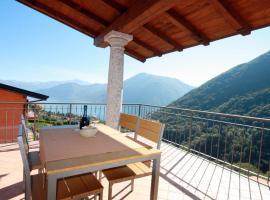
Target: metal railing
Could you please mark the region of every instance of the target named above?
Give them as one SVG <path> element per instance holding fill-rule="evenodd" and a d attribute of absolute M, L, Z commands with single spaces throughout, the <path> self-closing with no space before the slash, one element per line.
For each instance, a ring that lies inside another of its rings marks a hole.
<path fill-rule="evenodd" d="M 248 176 L 254 176 L 255 179 L 262 178 L 269 184 L 270 158 L 270 119 L 228 114 L 179 108 L 171 107 L 164 107 L 148 105 L 141 105 L 141 113 L 140 117 L 159 121 L 166 124 L 166 128 L 163 137 L 163 141 L 167 142 L 193 153 L 197 154 L 217 163 L 244 174 Z"/>
<path fill-rule="evenodd" d="M 211 112 L 171 107 L 163 107 L 150 105 L 134 104 L 123 104 L 123 112 L 145 118 L 159 121 L 166 124 L 163 141 L 192 153 L 197 154 L 217 163 L 246 175 L 264 179 L 269 183 L 270 169 L 270 119 Z M 77 124 L 83 113 L 83 106 L 87 105 L 88 116 L 94 116 L 101 121 L 105 121 L 106 109 L 106 104 L 83 103 L 0 103 L 0 142 L 11 142 L 10 138 L 16 139 L 17 128 L 19 119 L 18 113 L 27 112 L 28 128 L 34 132 L 34 138 L 36 134 L 43 126 L 49 126 L 73 124 Z"/>

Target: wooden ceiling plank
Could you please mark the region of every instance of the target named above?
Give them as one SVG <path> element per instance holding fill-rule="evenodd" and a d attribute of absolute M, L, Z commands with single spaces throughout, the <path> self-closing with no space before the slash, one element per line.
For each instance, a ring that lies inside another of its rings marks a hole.
<path fill-rule="evenodd" d="M 73 19 L 72 18 L 49 7 L 47 5 L 40 2 L 29 0 L 16 0 L 19 2 L 36 10 L 56 20 L 57 21 L 59 21 L 66 25 L 75 29 L 91 37 L 96 37 L 94 36 L 98 35 L 98 32 Z"/>
<path fill-rule="evenodd" d="M 134 42 L 140 46 L 150 51 L 154 54 L 158 56 L 158 55 L 162 55 L 162 52 L 160 51 L 156 48 L 151 45 L 148 44 L 138 38 L 134 36 L 133 37 L 133 42 Z"/>
<path fill-rule="evenodd" d="M 182 51 L 183 50 L 183 46 L 179 44 L 174 40 L 172 39 L 168 36 L 162 32 L 158 29 L 157 29 L 151 25 L 149 24 L 145 24 L 144 27 L 145 28 L 154 35 L 158 37 L 162 40 L 174 47 L 174 49 L 178 51 Z"/>
<path fill-rule="evenodd" d="M 132 57 L 144 63 L 146 60 L 147 59 L 143 56 L 139 54 L 132 49 L 127 47 L 125 47 L 125 53 L 131 57 Z"/>
<path fill-rule="evenodd" d="M 116 2 L 113 0 L 102 0 L 103 2 L 115 10 L 119 13 L 121 14 L 121 13 L 125 12 L 127 8 L 126 8 L 117 2 Z"/>
<path fill-rule="evenodd" d="M 251 28 L 249 24 L 239 15 L 237 11 L 232 8 L 226 1 L 222 0 L 208 0 L 210 4 L 212 4 L 217 11 L 218 13 L 222 14 L 222 15 L 227 22 L 239 33 L 243 35 L 247 35 L 250 34 L 251 30 Z"/>
<path fill-rule="evenodd" d="M 94 43 L 95 45 L 101 47 L 105 47 L 109 45 L 104 41 L 104 36 L 109 32 L 113 30 L 122 32 L 127 33 L 132 33 L 133 31 L 147 23 L 153 19 L 157 16 L 161 14 L 165 11 L 171 8 L 181 1 L 182 0 L 175 0 L 171 1 L 163 0 L 136 0 L 130 8 L 120 16 L 108 27 L 97 37 L 95 38 Z"/>
<path fill-rule="evenodd" d="M 71 0 L 67 1 L 68 0 L 60 0 L 61 2 L 70 8 L 77 11 L 78 12 L 90 19 L 95 21 L 97 23 L 102 25 L 106 27 L 107 26 L 109 26 L 110 22 L 109 22 L 102 18 L 98 16 L 89 10 L 83 7 L 79 4 Z"/>
<path fill-rule="evenodd" d="M 182 16 L 174 10 L 172 9 L 168 10 L 166 13 L 167 17 L 168 16 L 172 23 L 174 23 L 177 27 L 177 25 L 181 27 L 186 29 L 187 31 L 191 32 L 194 38 L 194 39 L 203 44 L 207 46 L 208 45 L 209 45 L 210 40 L 204 33 L 200 31 L 192 24 Z"/>

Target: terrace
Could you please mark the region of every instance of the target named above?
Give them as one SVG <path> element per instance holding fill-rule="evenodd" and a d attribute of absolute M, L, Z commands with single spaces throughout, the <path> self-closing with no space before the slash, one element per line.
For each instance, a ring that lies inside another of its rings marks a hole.
<path fill-rule="evenodd" d="M 247 35 L 253 31 L 270 25 L 270 4 L 268 0 L 258 1 L 247 0 L 241 1 L 207 0 L 200 1 L 180 0 L 169 1 L 157 0 L 138 1 L 120 0 L 102 0 L 89 2 L 76 0 L 67 1 L 61 0 L 54 1 L 36 0 L 17 0 L 22 3 L 93 38 L 95 46 L 104 48 L 110 46 L 110 58 L 108 82 L 107 104 L 87 104 L 89 116 L 94 116 L 112 128 L 117 128 L 121 112 L 135 115 L 145 119 L 157 120 L 167 125 L 162 139 L 161 150 L 162 154 L 160 171 L 160 179 L 158 189 L 157 158 L 154 163 L 155 174 L 151 178 L 142 178 L 135 181 L 134 192 L 130 193 L 121 192 L 124 185 L 117 185 L 115 191 L 120 192 L 114 199 L 150 199 L 186 199 L 270 199 L 269 185 L 270 151 L 269 142 L 269 119 L 258 118 L 177 108 L 161 107 L 146 105 L 122 105 L 122 97 L 124 62 L 124 53 L 142 62 L 152 57 L 161 56 L 167 53 L 183 50 L 198 45 L 208 46 L 211 42 L 238 34 Z M 1 161 L 0 188 L 1 199 L 20 199 L 24 198 L 22 187 L 22 163 L 19 155 L 18 144 L 6 137 L 10 130 L 17 130 L 16 119 L 8 116 L 14 116 L 15 109 L 9 109 L 10 102 L 4 102 L 5 107 L 0 116 L 2 125 L 9 124 L 1 128 L 1 136 L 0 157 Z M 34 118 L 29 119 L 27 123 L 30 138 L 30 151 L 39 147 L 39 133 L 42 128 L 48 126 L 75 126 L 82 115 L 82 108 L 84 104 L 62 103 L 30 103 L 24 106 L 34 113 Z M 102 179 L 103 186 L 107 185 L 106 180 Z M 105 196 L 108 188 L 105 187 Z M 56 195 L 50 194 L 54 199 Z"/>
<path fill-rule="evenodd" d="M 122 111 L 129 114 L 138 115 L 143 118 L 158 120 L 166 123 L 166 129 L 163 136 L 163 141 L 161 146 L 162 156 L 161 161 L 160 182 L 158 192 L 158 199 L 266 199 L 270 198 L 269 184 L 269 156 L 270 152 L 266 142 L 269 134 L 268 123 L 269 119 L 253 118 L 242 116 L 196 111 L 183 109 L 152 106 L 147 105 L 125 104 Z M 56 104 L 44 103 L 42 104 L 29 104 L 28 109 L 32 112 L 36 113 L 35 118 L 30 120 L 28 124 L 30 135 L 30 140 L 36 135 L 41 128 L 47 126 L 76 126 L 77 121 L 83 110 L 84 105 L 88 106 L 88 114 L 91 116 L 96 116 L 101 122 L 105 120 L 106 104 L 80 104 L 58 103 Z M 13 198 L 16 199 L 23 199 L 22 180 L 22 164 L 17 143 L 6 143 L 1 145 L 0 160 L 1 158 L 1 177 L 0 188 L 1 196 L 5 199 Z M 115 186 L 114 193 L 116 195 L 114 199 L 149 199 L 151 181 L 150 177 L 140 178 L 135 180 L 135 185 L 134 192 L 130 193 L 130 189 L 126 188 L 128 181 Z M 35 150 L 39 146 L 38 141 L 32 141 L 30 142 L 31 150 Z M 107 197 L 107 182 L 104 177 L 101 182 L 105 187 L 104 196 L 106 200 Z M 241 143 L 236 143 L 239 133 L 244 138 Z M 204 132 L 211 134 L 211 137 L 205 138 Z M 122 134 L 132 135 L 133 133 L 128 132 Z M 16 110 L 10 110 L 9 112 L 16 112 Z M 30 130 L 35 130 L 34 134 Z M 250 133 L 254 137 L 249 137 Z M 172 123 L 171 118 L 175 119 Z"/>

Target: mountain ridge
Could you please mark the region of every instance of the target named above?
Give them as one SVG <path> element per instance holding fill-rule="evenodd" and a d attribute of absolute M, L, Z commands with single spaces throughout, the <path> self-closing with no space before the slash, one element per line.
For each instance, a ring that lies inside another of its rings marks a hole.
<path fill-rule="evenodd" d="M 145 73 L 141 73 L 129 78 L 124 81 L 123 90 L 123 102 L 126 103 L 151 104 L 154 105 L 164 106 L 183 95 L 192 89 L 193 89 L 193 86 L 188 85 L 177 79 L 173 78 L 155 75 Z M 48 95 L 50 97 L 47 102 L 83 102 L 102 103 L 106 103 L 106 96 L 107 84 L 97 84 L 99 83 L 82 85 L 75 82 L 70 81 L 64 82 L 57 82 L 53 82 L 51 87 L 46 86 L 45 88 L 38 89 L 33 91 Z M 15 82 L 13 85 L 19 87 Z M 28 83 L 28 87 L 27 89 L 32 85 Z M 19 84 L 23 84 L 20 81 Z"/>
<path fill-rule="evenodd" d="M 45 89 L 58 85 L 66 83 L 77 83 L 82 85 L 91 84 L 85 81 L 79 80 L 74 79 L 76 80 L 58 81 L 44 81 L 46 82 L 38 81 L 34 81 L 28 82 L 24 81 L 12 80 L 5 80 L 1 79 L 0 82 L 4 84 L 9 85 L 20 88 L 32 91 L 40 90 L 41 89 Z"/>

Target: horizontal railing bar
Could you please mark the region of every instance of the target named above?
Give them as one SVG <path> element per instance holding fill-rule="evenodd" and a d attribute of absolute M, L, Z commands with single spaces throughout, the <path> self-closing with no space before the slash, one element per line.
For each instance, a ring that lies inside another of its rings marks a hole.
<path fill-rule="evenodd" d="M 159 113 L 172 115 L 179 116 L 183 117 L 196 119 L 200 120 L 209 121 L 213 122 L 220 123 L 228 125 L 238 126 L 248 128 L 253 128 L 261 130 L 265 130 L 270 131 L 270 129 L 268 128 L 261 127 L 257 126 L 253 126 L 249 125 L 236 123 L 224 121 L 218 120 L 207 118 L 192 116 L 180 114 L 171 113 L 163 112 L 157 112 Z"/>
<path fill-rule="evenodd" d="M 207 111 L 197 110 L 182 108 L 176 107 L 172 107 L 158 106 L 152 105 L 142 104 L 142 106 L 155 107 L 155 108 L 172 109 L 181 111 L 185 111 L 195 113 L 208 114 L 220 116 L 225 117 L 238 118 L 250 120 L 256 121 L 269 122 L 270 122 L 270 119 L 266 118 L 261 118 L 248 116 L 242 115 L 230 114 L 215 112 Z"/>
<path fill-rule="evenodd" d="M 43 105 L 41 104 L 48 105 L 71 105 L 69 104 L 74 105 L 82 105 L 86 104 L 91 105 L 105 105 L 105 106 L 108 104 L 104 103 L 100 103 L 84 102 L 61 102 L 63 103 L 59 102 L 0 102 L 0 104 L 20 104 L 33 105 L 37 104 L 38 105 Z M 125 103 L 121 105 L 134 106 L 138 106 L 143 104 L 137 104 Z"/>
<path fill-rule="evenodd" d="M 86 103 L 80 102 L 78 103 L 74 102 L 70 103 L 64 102 L 63 103 L 59 102 L 54 102 L 56 103 L 50 102 L 0 102 L 0 104 L 20 104 L 33 105 L 37 104 L 38 105 L 44 105 L 42 104 L 47 105 L 71 105 L 69 104 L 74 105 L 82 105 L 86 104 L 91 105 L 108 105 L 105 103 L 90 103 L 92 102 Z"/>

